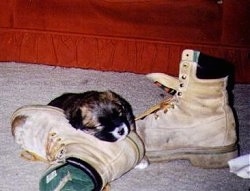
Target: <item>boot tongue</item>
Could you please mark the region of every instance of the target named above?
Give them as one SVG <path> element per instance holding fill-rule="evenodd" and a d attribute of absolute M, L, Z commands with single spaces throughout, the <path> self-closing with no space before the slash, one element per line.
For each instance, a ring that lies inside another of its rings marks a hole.
<path fill-rule="evenodd" d="M 202 79 L 216 79 L 225 77 L 231 75 L 233 71 L 233 65 L 228 62 L 222 59 L 214 57 L 212 57 L 202 53 L 200 53 L 198 60 L 197 66 L 197 70 L 196 74 L 197 78 Z"/>
<path fill-rule="evenodd" d="M 156 81 L 153 83 L 162 89 L 166 92 L 171 95 L 175 95 L 177 91 L 175 89 L 168 87 L 157 81 Z"/>

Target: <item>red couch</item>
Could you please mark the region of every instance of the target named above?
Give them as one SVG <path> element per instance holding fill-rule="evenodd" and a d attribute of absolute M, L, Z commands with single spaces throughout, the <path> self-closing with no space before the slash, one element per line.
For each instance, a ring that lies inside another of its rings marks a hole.
<path fill-rule="evenodd" d="M 163 72 L 173 75 L 178 75 L 178 66 L 182 50 L 186 48 L 192 48 L 200 50 L 206 53 L 224 58 L 236 65 L 236 82 L 250 82 L 250 67 L 249 63 L 250 55 L 250 17 L 249 13 L 250 7 L 249 1 L 223 0 L 223 4 L 216 0 L 139 0 L 12 0 L 0 1 L 0 61 L 11 61 L 33 63 L 40 63 L 59 66 L 89 68 L 101 70 L 126 71 L 138 73 Z"/>

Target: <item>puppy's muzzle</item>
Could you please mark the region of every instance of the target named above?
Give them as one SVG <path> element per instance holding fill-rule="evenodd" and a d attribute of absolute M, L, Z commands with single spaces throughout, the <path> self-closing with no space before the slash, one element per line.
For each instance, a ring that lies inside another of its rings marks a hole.
<path fill-rule="evenodd" d="M 121 140 L 125 138 L 128 134 L 129 133 L 129 129 L 127 125 L 124 123 L 122 123 L 122 124 L 114 129 L 111 133 L 116 140 Z"/>
<path fill-rule="evenodd" d="M 123 139 L 129 134 L 130 130 L 130 129 L 125 123 L 121 123 L 120 125 L 116 127 L 111 131 L 107 131 L 103 130 L 96 133 L 94 135 L 101 140 L 110 142 L 114 142 L 119 141 Z"/>

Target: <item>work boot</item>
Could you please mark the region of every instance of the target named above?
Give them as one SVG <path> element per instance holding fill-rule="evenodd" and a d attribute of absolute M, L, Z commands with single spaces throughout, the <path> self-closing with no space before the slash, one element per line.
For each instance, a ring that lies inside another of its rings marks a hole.
<path fill-rule="evenodd" d="M 33 105 L 31 106 L 25 106 L 20 108 L 14 112 L 11 118 L 11 129 L 16 142 L 23 148 L 22 156 L 29 160 L 47 162 L 50 167 L 45 172 L 40 181 L 40 191 L 71 190 L 85 190 L 83 191 L 101 190 L 112 181 L 118 178 L 135 167 L 141 161 L 144 156 L 144 146 L 142 141 L 138 135 L 132 130 L 125 139 L 115 142 L 109 142 L 103 141 L 78 129 L 73 128 L 65 116 L 63 110 L 51 106 Z"/>
<path fill-rule="evenodd" d="M 179 79 L 160 73 L 149 74 L 148 77 L 174 94 L 171 98 L 164 101 L 146 111 L 145 114 L 137 118 L 136 124 L 138 133 L 143 140 L 146 148 L 146 154 L 150 162 L 168 161 L 178 159 L 187 159 L 195 166 L 206 168 L 215 168 L 226 167 L 228 161 L 238 155 L 237 147 L 236 126 L 234 115 L 229 103 L 228 94 L 228 78 L 232 71 L 232 66 L 228 63 L 221 59 L 208 56 L 198 51 L 190 50 L 183 50 L 179 71 Z"/>

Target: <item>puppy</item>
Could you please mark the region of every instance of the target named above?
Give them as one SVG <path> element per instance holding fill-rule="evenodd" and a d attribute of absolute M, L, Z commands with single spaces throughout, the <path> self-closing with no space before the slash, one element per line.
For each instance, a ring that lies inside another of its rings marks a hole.
<path fill-rule="evenodd" d="M 63 109 L 70 123 L 74 128 L 79 129 L 96 137 L 104 141 L 113 142 L 124 139 L 131 130 L 135 130 L 135 118 L 132 109 L 131 105 L 123 98 L 119 95 L 111 91 L 97 92 L 99 91 L 89 91 L 82 93 L 66 93 L 58 97 L 51 101 L 48 105 L 49 105 Z"/>

